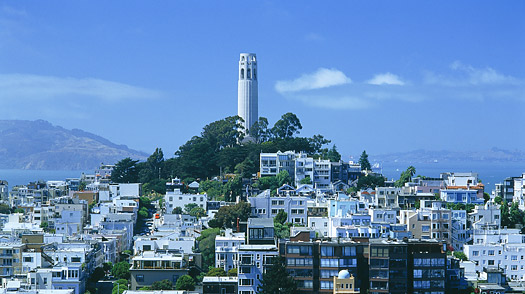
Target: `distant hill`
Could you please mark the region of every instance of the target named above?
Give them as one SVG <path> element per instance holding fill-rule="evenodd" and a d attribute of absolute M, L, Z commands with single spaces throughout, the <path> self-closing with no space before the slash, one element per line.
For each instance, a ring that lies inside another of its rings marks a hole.
<path fill-rule="evenodd" d="M 102 163 L 113 164 L 126 157 L 130 157 L 134 159 L 145 159 L 148 155 L 143 152 L 133 150 L 124 145 L 117 145 L 102 137 L 78 129 L 68 130 L 43 120 L 30 121 L 18 120 L 0 120 L 0 169 L 67 170 L 89 170 L 94 169 Z"/>
<path fill-rule="evenodd" d="M 490 149 L 481 151 L 448 151 L 444 150 L 440 151 L 418 150 L 407 152 L 392 153 L 388 154 L 370 156 L 371 161 L 394 162 L 430 163 L 433 162 L 449 162 L 453 161 L 464 162 L 475 162 L 479 161 L 490 162 L 498 162 L 502 163 L 507 162 L 521 162 L 525 163 L 525 152 L 518 150 L 511 151 L 494 147 Z"/>

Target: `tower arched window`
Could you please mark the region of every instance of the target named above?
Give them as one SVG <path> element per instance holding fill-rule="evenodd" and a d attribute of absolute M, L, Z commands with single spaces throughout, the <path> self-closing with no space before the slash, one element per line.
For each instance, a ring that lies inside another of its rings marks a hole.
<path fill-rule="evenodd" d="M 256 79 L 257 79 L 257 73 L 256 68 L 254 68 L 253 73 L 253 78 Z"/>
<path fill-rule="evenodd" d="M 243 62 L 245 59 L 245 57 L 243 55 L 241 59 Z"/>
<path fill-rule="evenodd" d="M 251 71 L 249 67 L 247 70 L 247 78 L 250 79 L 251 77 Z"/>
<path fill-rule="evenodd" d="M 244 69 L 241 69 L 241 77 L 239 78 L 244 79 Z"/>

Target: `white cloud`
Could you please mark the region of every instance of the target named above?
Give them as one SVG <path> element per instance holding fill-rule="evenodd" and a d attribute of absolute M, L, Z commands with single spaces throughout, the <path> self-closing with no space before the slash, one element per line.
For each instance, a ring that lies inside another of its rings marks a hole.
<path fill-rule="evenodd" d="M 518 82 L 516 78 L 504 75 L 489 67 L 481 69 L 482 68 L 475 68 L 469 65 L 465 65 L 458 61 L 456 61 L 451 64 L 450 68 L 453 70 L 462 72 L 467 75 L 467 80 L 470 84 L 474 85 L 491 84 L 506 84 L 504 83 L 512 84 Z"/>
<path fill-rule="evenodd" d="M 276 90 L 281 93 L 292 92 L 297 92 L 307 90 L 319 89 L 326 88 L 334 86 L 342 85 L 352 83 L 351 79 L 347 77 L 344 73 L 336 69 L 319 68 L 316 72 L 309 74 L 304 74 L 300 77 L 296 79 L 289 81 L 278 81 L 275 86 Z"/>
<path fill-rule="evenodd" d="M 478 68 L 455 61 L 448 70 L 440 73 L 428 72 L 419 77 L 412 78 L 410 83 L 396 75 L 389 72 L 375 75 L 371 80 L 352 83 L 341 71 L 321 69 L 312 74 L 304 75 L 292 81 L 283 81 L 276 83 L 276 90 L 288 99 L 295 100 L 313 107 L 332 109 L 358 109 L 379 107 L 388 101 L 399 101 L 405 103 L 421 103 L 427 101 L 443 101 L 447 103 L 457 100 L 471 100 L 480 103 L 490 100 L 511 100 L 525 102 L 525 80 L 500 73 L 492 68 Z M 380 87 L 376 85 L 404 85 L 401 87 Z M 334 85 L 340 85 L 340 87 L 329 87 Z M 306 91 L 316 89 L 316 91 Z"/>
<path fill-rule="evenodd" d="M 404 83 L 397 75 L 388 72 L 387 73 L 375 75 L 372 79 L 368 81 L 368 84 L 377 85 L 405 85 L 405 81 Z"/>
<path fill-rule="evenodd" d="M 31 100 L 38 100 L 54 98 L 62 98 L 66 97 L 70 99 L 87 96 L 101 99 L 109 101 L 114 101 L 126 99 L 157 98 L 161 96 L 161 93 L 157 91 L 134 86 L 122 83 L 92 78 L 80 78 L 46 76 L 22 74 L 0 74 L 0 99 Z"/>

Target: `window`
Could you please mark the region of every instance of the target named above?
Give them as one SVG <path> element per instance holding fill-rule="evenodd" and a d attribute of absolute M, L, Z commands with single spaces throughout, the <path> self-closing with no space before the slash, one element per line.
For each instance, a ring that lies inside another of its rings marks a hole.
<path fill-rule="evenodd" d="M 479 256 L 479 251 L 473 251 L 473 256 Z"/>
<path fill-rule="evenodd" d="M 488 260 L 488 265 L 494 265 L 494 260 Z"/>
<path fill-rule="evenodd" d="M 71 262 L 81 262 L 81 258 L 79 257 L 72 257 L 71 260 Z"/>
<path fill-rule="evenodd" d="M 321 246 L 321 256 L 333 256 L 334 251 L 333 249 L 335 248 L 327 246 L 323 246 L 322 248 Z"/>
<path fill-rule="evenodd" d="M 141 283 L 139 282 L 144 282 L 144 275 L 136 275 L 136 282 Z"/>
<path fill-rule="evenodd" d="M 239 285 L 242 286 L 252 286 L 253 284 L 253 280 L 251 279 L 240 279 L 239 281 Z"/>
<path fill-rule="evenodd" d="M 31 257 L 24 257 L 24 260 L 22 261 L 27 262 L 32 262 L 33 260 L 33 258 Z"/>
<path fill-rule="evenodd" d="M 495 255 L 495 251 L 493 250 L 488 250 L 488 255 L 490 256 L 494 256 Z"/>

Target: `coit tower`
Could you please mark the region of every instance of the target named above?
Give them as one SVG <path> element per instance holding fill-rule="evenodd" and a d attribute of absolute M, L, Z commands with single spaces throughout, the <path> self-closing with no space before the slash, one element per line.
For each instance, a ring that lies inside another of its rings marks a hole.
<path fill-rule="evenodd" d="M 239 63 L 238 97 L 238 116 L 244 119 L 245 132 L 247 132 L 258 119 L 258 93 L 257 70 L 257 63 L 256 54 L 250 53 L 241 53 Z"/>

